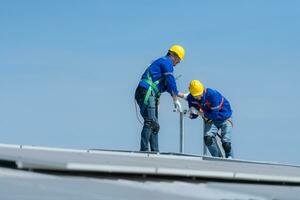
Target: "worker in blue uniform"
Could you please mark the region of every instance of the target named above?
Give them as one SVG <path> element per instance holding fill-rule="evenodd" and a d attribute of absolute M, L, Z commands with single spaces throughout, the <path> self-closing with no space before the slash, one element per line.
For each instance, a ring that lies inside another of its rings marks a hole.
<path fill-rule="evenodd" d="M 221 131 L 221 138 L 222 146 L 224 150 L 226 158 L 233 158 L 231 139 L 232 130 L 233 126 L 231 118 L 232 114 L 232 110 L 229 101 L 216 90 L 209 88 L 205 88 L 202 83 L 198 80 L 193 80 L 190 82 L 189 89 L 190 93 L 185 98 L 188 102 L 190 110 L 190 118 L 194 119 L 200 116 L 204 119 L 204 142 L 212 156 L 217 157 L 221 157 L 222 155 L 217 145 L 216 137 L 220 129 Z"/>
<path fill-rule="evenodd" d="M 161 93 L 168 91 L 172 98 L 174 103 L 174 107 L 179 111 L 181 111 L 181 105 L 178 99 L 178 97 L 184 98 L 184 93 L 177 91 L 176 81 L 173 74 L 174 68 L 178 63 L 184 59 L 185 51 L 183 47 L 179 45 L 173 45 L 168 51 L 166 56 L 160 58 L 154 61 L 145 71 L 142 76 L 137 88 L 135 92 L 135 98 L 140 109 L 140 112 L 144 120 L 143 128 L 141 134 L 140 151 L 149 151 L 149 144 L 151 151 L 159 152 L 158 141 L 158 134 L 160 127 L 158 120 L 158 108 L 159 100 Z"/>

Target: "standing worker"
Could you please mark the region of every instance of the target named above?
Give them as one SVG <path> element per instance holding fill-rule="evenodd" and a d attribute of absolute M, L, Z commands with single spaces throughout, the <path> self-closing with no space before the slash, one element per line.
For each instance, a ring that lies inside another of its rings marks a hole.
<path fill-rule="evenodd" d="M 221 131 L 221 138 L 222 146 L 224 150 L 226 158 L 232 158 L 231 134 L 233 126 L 231 118 L 232 114 L 231 107 L 229 101 L 216 90 L 204 87 L 202 83 L 198 80 L 191 80 L 189 87 L 190 94 L 186 96 L 190 110 L 190 118 L 194 119 L 200 116 L 204 119 L 204 142 L 212 156 L 217 157 L 222 157 L 220 150 L 217 145 L 216 137 L 220 129 Z"/>
<path fill-rule="evenodd" d="M 167 91 L 172 97 L 174 104 L 175 109 L 180 112 L 181 110 L 181 105 L 178 99 L 178 97 L 184 98 L 184 94 L 177 90 L 176 81 L 173 74 L 174 69 L 173 68 L 184 59 L 185 51 L 183 47 L 179 45 L 174 45 L 168 50 L 167 55 L 156 60 L 146 69 L 142 76 L 137 88 L 135 92 L 135 98 L 139 106 L 141 114 L 144 120 L 143 128 L 141 134 L 141 138 L 140 151 L 149 151 L 149 143 L 151 151 L 159 152 L 158 141 L 158 134 L 160 127 L 158 120 L 158 108 L 159 100 L 161 93 Z"/>

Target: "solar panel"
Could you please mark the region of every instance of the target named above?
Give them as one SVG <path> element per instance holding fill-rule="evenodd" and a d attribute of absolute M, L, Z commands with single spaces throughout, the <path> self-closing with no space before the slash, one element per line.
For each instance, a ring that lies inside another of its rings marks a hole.
<path fill-rule="evenodd" d="M 220 179 L 234 181 L 242 181 L 265 182 L 281 183 L 300 184 L 300 166 L 284 165 L 273 163 L 256 162 L 237 160 L 220 159 L 198 156 L 164 154 L 142 153 L 136 152 L 92 150 L 82 150 L 60 149 L 40 147 L 24 146 L 16 146 L 0 145 L 0 159 L 4 161 L 16 163 L 17 168 L 21 169 L 40 170 L 51 170 L 105 173 L 137 174 L 161 176 L 167 176 L 187 178 L 199 178 Z"/>

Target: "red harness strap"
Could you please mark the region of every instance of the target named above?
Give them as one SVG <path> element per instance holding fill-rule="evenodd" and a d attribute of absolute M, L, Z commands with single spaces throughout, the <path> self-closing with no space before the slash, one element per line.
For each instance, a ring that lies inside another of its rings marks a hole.
<path fill-rule="evenodd" d="M 207 103 L 205 103 L 210 110 L 217 110 L 215 109 L 221 110 L 223 106 L 224 102 L 224 98 L 223 96 L 221 102 L 218 106 L 214 107 L 211 107 L 210 103 L 207 99 L 206 102 Z"/>
<path fill-rule="evenodd" d="M 221 102 L 218 106 L 215 107 L 211 107 L 210 103 L 207 99 L 205 102 L 206 106 L 207 104 L 208 109 L 213 110 L 219 109 L 218 110 L 220 111 L 223 107 L 224 102 L 224 98 L 223 96 Z M 199 102 L 194 102 L 199 106 L 201 110 L 204 110 Z M 206 87 L 205 89 L 205 94 L 206 92 Z"/>

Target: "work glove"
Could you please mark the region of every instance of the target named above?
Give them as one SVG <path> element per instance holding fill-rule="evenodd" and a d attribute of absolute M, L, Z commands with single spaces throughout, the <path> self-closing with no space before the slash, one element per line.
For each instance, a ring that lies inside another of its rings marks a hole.
<path fill-rule="evenodd" d="M 195 115 L 199 115 L 199 110 L 198 110 L 194 107 L 190 107 L 189 112 L 190 110 L 190 113 Z"/>
<path fill-rule="evenodd" d="M 178 99 L 173 102 L 174 103 L 174 107 L 176 111 L 181 112 L 182 112 L 182 108 L 181 104 Z"/>
<path fill-rule="evenodd" d="M 190 107 L 190 110 L 189 110 L 191 114 L 198 115 L 202 117 L 204 117 L 204 114 L 201 108 L 198 110 L 198 109 L 194 107 Z"/>
<path fill-rule="evenodd" d="M 184 98 L 186 101 L 187 99 L 187 98 L 189 94 L 190 93 L 184 93 L 183 99 Z"/>

